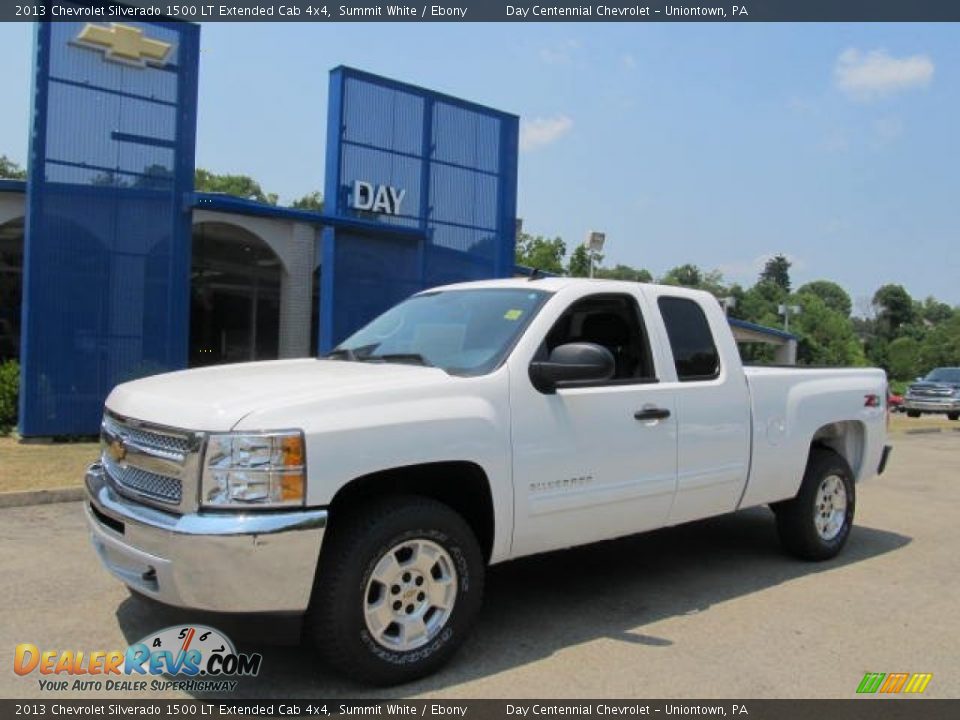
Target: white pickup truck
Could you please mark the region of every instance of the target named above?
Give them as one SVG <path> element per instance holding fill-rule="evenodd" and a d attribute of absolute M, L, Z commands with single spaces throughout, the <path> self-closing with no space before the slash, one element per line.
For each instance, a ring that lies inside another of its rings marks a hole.
<path fill-rule="evenodd" d="M 854 520 L 855 484 L 882 471 L 886 460 L 886 377 L 876 369 L 744 368 L 720 304 L 706 292 L 634 283 L 553 278 L 486 281 L 448 286 L 416 294 L 355 333 L 325 358 L 250 363 L 176 372 L 122 384 L 108 396 L 102 427 L 102 458 L 87 471 L 87 514 L 95 548 L 106 567 L 133 590 L 169 604 L 214 611 L 304 614 L 304 628 L 330 666 L 373 683 L 397 683 L 429 673 L 446 661 L 465 638 L 480 608 L 486 566 L 518 557 L 622 536 L 765 504 L 773 508 L 782 543 L 793 554 L 812 561 L 831 558 L 843 548 Z"/>

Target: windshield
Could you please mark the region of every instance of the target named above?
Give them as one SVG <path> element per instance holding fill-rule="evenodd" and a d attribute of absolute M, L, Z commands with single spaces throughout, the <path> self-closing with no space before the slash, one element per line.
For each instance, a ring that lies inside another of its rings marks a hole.
<path fill-rule="evenodd" d="M 423 293 L 412 297 L 384 313 L 340 344 L 328 357 L 361 362 L 400 362 L 421 364 L 438 367 L 452 374 L 465 375 L 480 375 L 489 372 L 499 365 L 530 320 L 535 316 L 549 294 L 543 291 L 511 288 L 486 288 Z"/>
<path fill-rule="evenodd" d="M 937 368 L 932 371 L 924 378 L 926 381 L 935 382 L 955 384 L 960 384 L 960 368 Z"/>

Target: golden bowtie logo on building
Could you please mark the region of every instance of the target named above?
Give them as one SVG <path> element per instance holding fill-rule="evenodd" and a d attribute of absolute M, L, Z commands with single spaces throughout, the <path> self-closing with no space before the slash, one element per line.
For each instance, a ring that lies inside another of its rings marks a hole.
<path fill-rule="evenodd" d="M 142 29 L 128 25 L 113 22 L 108 26 L 87 23 L 75 39 L 75 44 L 95 50 L 103 52 L 105 59 L 137 67 L 145 67 L 149 65 L 161 67 L 166 64 L 173 46 L 169 43 L 145 37 Z"/>

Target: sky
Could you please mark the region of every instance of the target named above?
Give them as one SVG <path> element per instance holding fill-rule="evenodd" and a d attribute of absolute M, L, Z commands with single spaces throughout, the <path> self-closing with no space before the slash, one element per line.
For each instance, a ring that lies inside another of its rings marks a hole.
<path fill-rule="evenodd" d="M 753 284 L 766 256 L 783 252 L 793 261 L 793 285 L 829 278 L 843 285 L 861 308 L 881 283 L 901 283 L 917 299 L 930 295 L 960 305 L 960 26 L 947 24 L 429 23 L 371 24 L 220 23 L 202 25 L 197 164 L 216 172 L 250 174 L 285 203 L 323 186 L 328 70 L 343 63 L 519 114 L 521 121 L 518 212 L 528 233 L 563 237 L 570 249 L 594 229 L 607 233 L 606 265 L 621 263 L 648 268 L 656 275 L 687 262 L 723 272 L 726 281 Z M 23 164 L 26 158 L 32 31 L 28 24 L 0 23 L 0 151 Z"/>

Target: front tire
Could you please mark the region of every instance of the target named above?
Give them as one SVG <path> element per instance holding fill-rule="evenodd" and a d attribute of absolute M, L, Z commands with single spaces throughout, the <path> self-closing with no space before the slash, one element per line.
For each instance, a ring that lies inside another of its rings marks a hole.
<path fill-rule="evenodd" d="M 921 411 L 907 410 L 906 413 L 909 418 L 919 418 L 921 415 Z"/>
<path fill-rule="evenodd" d="M 846 461 L 834 451 L 823 448 L 813 448 L 811 452 L 800 489 L 795 498 L 776 504 L 775 509 L 779 537 L 784 548 L 793 555 L 806 560 L 821 561 L 835 557 L 845 545 L 853 524 L 855 509 L 855 486 L 852 472 Z"/>
<path fill-rule="evenodd" d="M 956 421 L 960 420 L 960 413 L 952 412 L 954 413 L 948 413 L 947 417 L 951 421 Z"/>
<path fill-rule="evenodd" d="M 307 615 L 306 629 L 326 664 L 345 675 L 378 685 L 391 685 L 411 681 L 431 673 L 446 663 L 466 638 L 480 609 L 484 579 L 484 560 L 475 535 L 461 516 L 442 503 L 420 496 L 388 496 L 355 509 L 352 515 L 336 519 L 322 551 L 313 596 Z"/>

